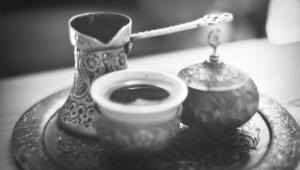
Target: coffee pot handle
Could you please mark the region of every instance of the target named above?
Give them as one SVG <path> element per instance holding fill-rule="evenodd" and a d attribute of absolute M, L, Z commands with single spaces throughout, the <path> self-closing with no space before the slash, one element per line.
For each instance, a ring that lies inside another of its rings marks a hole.
<path fill-rule="evenodd" d="M 173 26 L 157 29 L 148 31 L 135 33 L 131 35 L 131 41 L 136 40 L 144 39 L 153 37 L 165 35 L 178 32 L 184 31 L 197 28 L 200 27 L 205 27 L 221 23 L 229 22 L 233 20 L 233 15 L 230 13 L 222 13 L 218 14 L 212 14 L 204 15 L 203 17 L 196 20 L 181 24 Z"/>

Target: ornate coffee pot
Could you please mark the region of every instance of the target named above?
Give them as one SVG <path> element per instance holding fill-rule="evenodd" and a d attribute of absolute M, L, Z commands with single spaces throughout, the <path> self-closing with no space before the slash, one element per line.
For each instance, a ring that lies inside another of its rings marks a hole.
<path fill-rule="evenodd" d="M 103 13 L 91 14 L 87 14 L 77 15 L 70 19 L 69 24 L 70 38 L 71 42 L 74 47 L 75 65 L 75 77 L 71 92 L 66 102 L 58 112 L 58 117 L 57 122 L 59 126 L 67 131 L 83 136 L 90 137 L 96 136 L 96 132 L 94 123 L 95 117 L 100 115 L 95 108 L 95 104 L 90 95 L 90 87 L 93 81 L 98 77 L 110 72 L 120 70 L 127 68 L 127 55 L 129 50 L 129 46 L 131 31 L 131 19 L 128 17 L 123 15 L 110 13 Z"/>

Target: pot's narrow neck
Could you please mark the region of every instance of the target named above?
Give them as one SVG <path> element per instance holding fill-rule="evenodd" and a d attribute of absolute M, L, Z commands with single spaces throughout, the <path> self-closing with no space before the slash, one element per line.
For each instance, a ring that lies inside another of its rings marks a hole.
<path fill-rule="evenodd" d="M 75 48 L 74 52 L 75 66 L 75 73 L 73 85 L 69 96 L 66 102 L 59 112 L 58 121 L 59 125 L 66 131 L 70 131 L 75 134 L 92 137 L 96 137 L 95 121 L 95 117 L 100 115 L 95 107 L 95 103 L 90 95 L 90 88 L 93 81 L 97 78 L 107 73 L 114 71 L 125 69 L 127 68 L 127 51 L 125 47 L 121 47 L 113 49 L 101 51 L 92 51 L 82 50 L 76 47 Z"/>

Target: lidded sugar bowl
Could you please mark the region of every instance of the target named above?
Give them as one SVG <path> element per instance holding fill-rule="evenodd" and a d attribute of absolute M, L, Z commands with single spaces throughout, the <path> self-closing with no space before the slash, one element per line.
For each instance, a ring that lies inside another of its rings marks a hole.
<path fill-rule="evenodd" d="M 207 61 L 189 66 L 179 71 L 178 76 L 186 82 L 189 92 L 187 99 L 184 104 L 183 122 L 193 127 L 202 128 L 212 132 L 216 135 L 222 134 L 233 131 L 235 129 L 245 123 L 254 115 L 258 108 L 259 96 L 257 88 L 254 82 L 246 73 L 235 67 L 220 61 L 216 50 L 219 43 L 218 29 L 213 29 L 209 34 L 208 39 L 209 44 L 213 49 L 213 53 Z"/>

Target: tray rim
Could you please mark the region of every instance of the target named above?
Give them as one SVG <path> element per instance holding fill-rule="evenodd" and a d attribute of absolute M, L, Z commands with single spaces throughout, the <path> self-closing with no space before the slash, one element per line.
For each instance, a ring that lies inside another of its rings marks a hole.
<path fill-rule="evenodd" d="M 270 141 L 268 149 L 262 159 L 257 164 L 257 165 L 248 169 L 255 170 L 263 169 L 270 170 L 276 169 L 281 170 L 286 170 L 295 169 L 298 164 L 300 157 L 300 130 L 297 123 L 287 110 L 275 101 L 265 96 L 260 94 L 260 99 L 259 110 L 258 112 L 268 127 L 270 134 Z M 65 88 L 54 93 L 44 98 L 33 105 L 21 115 L 17 122 L 15 123 L 12 135 L 11 149 L 13 156 L 17 163 L 21 167 L 26 170 L 31 170 L 35 169 L 38 170 L 43 169 L 46 165 L 45 163 L 42 168 L 36 165 L 40 164 L 35 160 L 31 160 L 30 154 L 39 153 L 33 157 L 36 158 L 40 158 L 43 162 L 48 164 L 51 168 L 48 170 L 60 169 L 64 169 L 55 163 L 46 152 L 42 139 L 44 127 L 37 126 L 38 129 L 31 129 L 30 125 L 25 127 L 23 126 L 26 121 L 30 121 L 30 115 L 33 114 L 37 107 L 41 107 L 42 103 L 44 102 L 49 105 L 54 104 L 58 106 L 64 104 L 46 103 L 55 97 L 60 98 L 64 97 L 66 98 L 70 91 L 70 88 Z M 31 143 L 26 143 L 30 138 L 31 135 L 40 135 L 40 141 L 34 141 L 40 146 L 36 146 Z M 26 128 L 27 135 L 17 133 Z M 55 113 L 54 111 L 44 123 L 46 125 L 48 121 Z M 32 122 L 43 124 L 39 120 L 35 120 Z M 19 139 L 20 135 L 24 135 Z"/>

